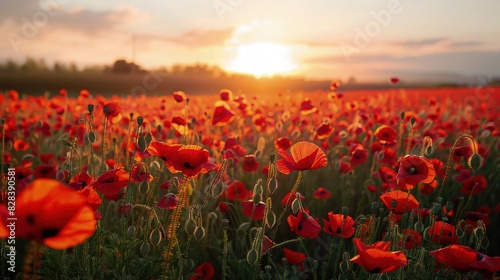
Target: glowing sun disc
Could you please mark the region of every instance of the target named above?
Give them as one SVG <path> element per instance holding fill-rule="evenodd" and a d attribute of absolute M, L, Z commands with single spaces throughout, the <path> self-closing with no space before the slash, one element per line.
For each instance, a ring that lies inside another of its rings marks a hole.
<path fill-rule="evenodd" d="M 228 64 L 228 71 L 251 74 L 257 77 L 268 76 L 290 72 L 296 68 L 296 65 L 289 56 L 290 52 L 290 48 L 281 44 L 265 42 L 247 44 L 238 46 L 236 50 L 237 54 L 236 58 Z"/>

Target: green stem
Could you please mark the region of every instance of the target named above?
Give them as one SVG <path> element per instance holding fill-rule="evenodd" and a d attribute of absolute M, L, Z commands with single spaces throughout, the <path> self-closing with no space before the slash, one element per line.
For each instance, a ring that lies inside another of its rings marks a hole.
<path fill-rule="evenodd" d="M 289 205 L 292 197 L 292 194 L 297 190 L 298 186 L 300 183 L 302 175 L 302 171 L 299 171 L 298 176 L 296 180 L 295 184 L 292 189 L 289 195 L 284 208 L 279 217 L 277 221 L 275 229 L 272 234 L 271 236 L 271 240 L 274 240 L 282 220 Z"/>

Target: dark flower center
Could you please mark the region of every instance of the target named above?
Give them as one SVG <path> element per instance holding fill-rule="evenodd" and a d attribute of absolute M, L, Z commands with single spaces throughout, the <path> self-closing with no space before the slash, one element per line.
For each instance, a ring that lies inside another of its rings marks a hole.
<path fill-rule="evenodd" d="M 414 166 L 410 166 L 407 170 L 407 171 L 410 175 L 414 175 L 418 173 L 417 167 L 416 169 Z"/>
<path fill-rule="evenodd" d="M 109 179 L 102 181 L 105 183 L 113 183 L 114 181 L 114 179 L 113 178 L 109 178 Z"/>
<path fill-rule="evenodd" d="M 53 228 L 48 228 L 50 229 L 46 229 L 42 230 L 42 238 L 44 239 L 56 236 L 59 232 L 61 230 Z"/>
<path fill-rule="evenodd" d="M 35 223 L 35 219 L 34 215 L 29 215 L 26 217 L 26 221 L 31 225 L 34 225 Z"/>
<path fill-rule="evenodd" d="M 192 165 L 188 162 L 184 162 L 183 166 L 186 168 L 192 169 L 195 167 L 191 166 Z"/>
<path fill-rule="evenodd" d="M 369 271 L 371 273 L 380 273 L 381 269 L 380 267 L 377 267 Z"/>
<path fill-rule="evenodd" d="M 160 158 L 164 161 L 166 161 L 168 159 L 164 156 L 163 156 Z"/>

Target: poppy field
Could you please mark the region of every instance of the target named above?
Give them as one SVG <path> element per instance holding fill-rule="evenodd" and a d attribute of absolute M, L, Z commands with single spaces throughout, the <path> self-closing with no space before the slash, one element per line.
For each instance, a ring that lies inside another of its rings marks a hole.
<path fill-rule="evenodd" d="M 500 87 L 402 89 L 394 79 L 392 89 L 343 91 L 338 82 L 323 90 L 266 94 L 237 93 L 227 89 L 208 95 L 192 95 L 179 91 L 161 96 L 105 96 L 85 90 L 75 93 L 61 92 L 37 96 L 24 95 L 13 90 L 0 94 L 1 128 L 1 194 L 0 223 L 2 279 L 389 279 L 497 279 L 500 268 L 500 109 Z"/>

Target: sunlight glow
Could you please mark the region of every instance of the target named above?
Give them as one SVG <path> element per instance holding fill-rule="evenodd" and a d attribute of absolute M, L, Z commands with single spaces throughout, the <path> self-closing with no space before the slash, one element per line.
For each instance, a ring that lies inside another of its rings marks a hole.
<path fill-rule="evenodd" d="M 230 71 L 234 72 L 251 74 L 257 77 L 270 76 L 277 74 L 285 74 L 297 68 L 297 66 L 290 57 L 290 48 L 281 44 L 266 42 L 257 42 L 255 43 L 241 45 L 236 48 L 237 54 L 236 58 L 232 61 L 230 63 L 227 68 Z"/>

